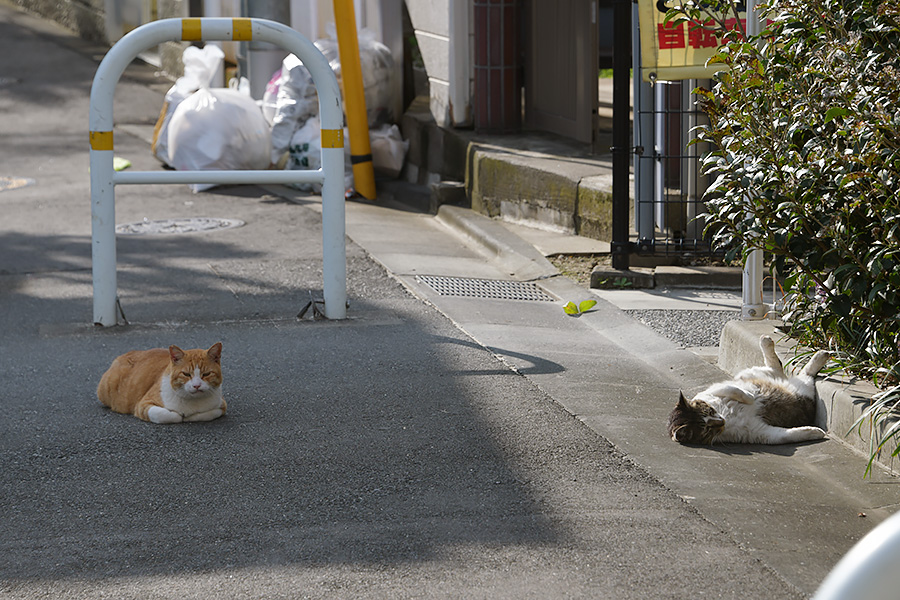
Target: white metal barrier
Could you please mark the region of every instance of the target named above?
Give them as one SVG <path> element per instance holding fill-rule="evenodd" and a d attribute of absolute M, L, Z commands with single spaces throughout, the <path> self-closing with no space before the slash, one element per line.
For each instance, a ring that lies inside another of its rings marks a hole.
<path fill-rule="evenodd" d="M 750 252 L 746 258 L 742 274 L 742 320 L 760 320 L 768 317 L 773 307 L 766 305 L 763 301 L 763 280 L 764 276 L 763 263 L 763 250 L 755 249 Z"/>
<path fill-rule="evenodd" d="M 92 214 L 93 312 L 95 324 L 106 326 L 117 325 L 117 286 L 115 220 L 115 184 L 207 183 L 212 184 L 266 183 L 271 184 L 322 183 L 323 261 L 323 289 L 326 317 L 330 319 L 346 318 L 346 276 L 343 114 L 337 80 L 327 60 L 310 41 L 288 26 L 272 21 L 254 18 L 178 18 L 155 21 L 138 27 L 119 40 L 110 50 L 99 65 L 91 90 L 89 123 L 90 135 L 90 171 Z M 321 169 L 314 170 L 155 171 L 139 172 L 130 171 L 116 172 L 113 168 L 113 100 L 115 87 L 128 64 L 143 50 L 167 41 L 262 41 L 272 43 L 296 55 L 309 71 L 318 92 L 321 129 Z"/>
<path fill-rule="evenodd" d="M 763 287 L 764 275 L 762 250 L 756 249 L 748 253 L 743 270 L 742 289 L 742 320 L 760 320 L 766 318 L 774 307 L 767 306 L 763 301 Z M 755 36 L 759 34 L 762 26 L 760 16 L 756 9 L 759 0 L 746 0 L 747 30 L 748 35 Z M 777 301 L 773 298 L 773 303 Z"/>
<path fill-rule="evenodd" d="M 822 583 L 812 600 L 894 600 L 900 596 L 900 512 L 880 524 L 859 541 L 836 565 Z"/>

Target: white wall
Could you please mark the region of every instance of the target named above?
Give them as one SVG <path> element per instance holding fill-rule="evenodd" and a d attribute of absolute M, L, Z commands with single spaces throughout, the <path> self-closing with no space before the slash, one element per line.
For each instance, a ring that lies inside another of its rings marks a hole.
<path fill-rule="evenodd" d="M 473 44 L 472 29 L 472 9 L 470 0 L 405 0 L 429 82 L 431 111 L 437 123 L 444 127 L 470 124 L 472 77 L 471 56 Z"/>

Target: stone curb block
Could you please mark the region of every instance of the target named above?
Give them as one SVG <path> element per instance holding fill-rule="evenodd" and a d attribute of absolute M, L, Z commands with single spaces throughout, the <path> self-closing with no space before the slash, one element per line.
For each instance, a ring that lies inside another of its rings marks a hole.
<path fill-rule="evenodd" d="M 596 289 L 615 289 L 619 288 L 636 289 L 651 289 L 657 287 L 682 287 L 712 289 L 740 289 L 742 281 L 742 269 L 735 267 L 699 267 L 661 266 L 650 268 L 635 267 L 625 270 L 619 270 L 603 266 L 597 266 L 592 273 L 590 287 Z"/>
<path fill-rule="evenodd" d="M 591 274 L 590 287 L 594 289 L 651 289 L 655 287 L 653 269 L 637 267 L 626 270 L 620 270 L 609 267 L 596 267 Z"/>
<path fill-rule="evenodd" d="M 530 244 L 495 221 L 466 208 L 449 205 L 443 205 L 438 208 L 437 219 L 471 242 L 488 255 L 503 259 L 508 266 L 511 275 L 521 280 L 533 280 L 559 275 L 555 266 Z"/>
<path fill-rule="evenodd" d="M 688 287 L 726 289 L 740 289 L 742 284 L 742 269 L 738 267 L 674 266 L 658 266 L 654 272 L 654 279 L 657 287 Z"/>

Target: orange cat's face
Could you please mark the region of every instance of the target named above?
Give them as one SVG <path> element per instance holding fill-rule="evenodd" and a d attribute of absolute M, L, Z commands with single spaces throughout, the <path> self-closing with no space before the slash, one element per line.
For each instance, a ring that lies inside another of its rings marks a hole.
<path fill-rule="evenodd" d="M 218 390 L 222 382 L 222 374 L 220 361 L 222 348 L 222 343 L 217 343 L 207 350 L 182 350 L 176 346 L 170 346 L 169 351 L 171 362 L 168 369 L 172 389 L 181 396 L 191 398 L 200 398 Z"/>

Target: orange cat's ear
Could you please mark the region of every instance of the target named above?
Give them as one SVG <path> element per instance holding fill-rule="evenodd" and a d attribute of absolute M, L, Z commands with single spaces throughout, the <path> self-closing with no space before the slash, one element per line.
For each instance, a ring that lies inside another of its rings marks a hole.
<path fill-rule="evenodd" d="M 215 362 L 220 362 L 221 355 L 222 349 L 222 342 L 218 342 L 207 350 L 208 356 Z"/>
<path fill-rule="evenodd" d="M 169 347 L 169 351 L 170 357 L 173 363 L 180 361 L 184 356 L 184 352 L 178 347 L 174 345 Z"/>

